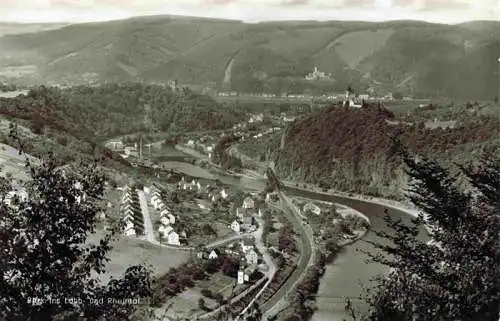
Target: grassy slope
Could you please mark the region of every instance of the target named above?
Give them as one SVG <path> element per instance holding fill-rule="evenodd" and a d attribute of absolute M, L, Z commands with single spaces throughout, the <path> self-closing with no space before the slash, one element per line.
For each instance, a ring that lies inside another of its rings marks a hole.
<path fill-rule="evenodd" d="M 140 79 L 155 81 L 164 81 L 177 78 L 182 83 L 197 85 L 221 84 L 226 67 L 231 58 L 235 58 L 232 74 L 233 90 L 270 90 L 275 87 L 280 87 L 279 82 L 300 83 L 291 87 L 301 91 L 306 85 L 299 80 L 316 65 L 322 70 L 333 73 L 338 83 L 329 85 L 330 90 L 342 90 L 346 82 L 354 82 L 362 91 L 367 82 L 379 81 L 385 85 L 381 91 L 404 82 L 403 91 L 413 84 L 417 94 L 427 95 L 432 94 L 466 96 L 470 99 L 493 98 L 498 81 L 495 55 L 498 49 L 497 24 L 487 22 L 458 25 L 454 26 L 404 21 L 384 23 L 349 22 L 279 22 L 255 24 L 246 24 L 236 21 L 167 17 L 158 16 L 101 23 L 80 24 L 34 34 L 11 35 L 0 38 L 3 66 L 35 65 L 39 73 L 24 81 L 86 81 L 90 79 L 115 81 Z M 363 74 L 369 74 L 372 78 L 363 82 Z M 482 86 L 480 82 L 487 82 L 489 86 Z M 464 82 L 463 75 L 468 76 Z"/>

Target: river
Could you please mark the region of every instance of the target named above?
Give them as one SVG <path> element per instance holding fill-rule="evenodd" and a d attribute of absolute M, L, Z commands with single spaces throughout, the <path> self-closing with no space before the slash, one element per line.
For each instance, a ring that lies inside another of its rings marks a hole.
<path fill-rule="evenodd" d="M 360 311 L 364 311 L 367 307 L 355 299 L 363 293 L 363 288 L 369 285 L 370 279 L 377 275 L 388 271 L 387 267 L 378 264 L 365 262 L 368 258 L 362 251 L 374 253 L 376 249 L 366 241 L 379 240 L 373 232 L 369 232 L 364 239 L 346 247 L 338 256 L 333 263 L 327 266 L 325 275 L 322 279 L 317 296 L 317 310 L 313 316 L 312 321 L 342 321 L 345 316 L 345 297 L 351 297 L 354 306 Z M 403 222 L 409 223 L 412 217 L 404 212 L 366 201 L 302 190 L 292 187 L 286 187 L 286 195 L 303 197 L 342 204 L 358 210 L 370 219 L 372 230 L 390 232 L 383 219 L 386 207 L 391 217 L 397 219 L 401 218 Z M 212 174 L 215 178 L 228 185 L 243 188 L 264 190 L 266 182 L 262 179 L 255 179 L 244 177 L 239 178 L 229 175 L 222 175 Z"/>

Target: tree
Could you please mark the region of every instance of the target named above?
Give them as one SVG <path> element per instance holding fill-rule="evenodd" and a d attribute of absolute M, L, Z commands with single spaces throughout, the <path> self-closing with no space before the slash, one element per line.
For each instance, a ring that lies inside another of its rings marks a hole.
<path fill-rule="evenodd" d="M 104 273 L 113 233 L 107 235 L 96 245 L 87 244 L 89 235 L 95 231 L 98 213 L 103 209 L 98 205 L 103 196 L 105 178 L 98 170 L 96 164 L 81 165 L 81 170 L 77 173 L 66 173 L 59 169 L 53 156 L 49 157 L 38 165 L 26 161 L 31 180 L 23 184 L 27 192 L 27 199 L 17 198 L 15 202 L 9 206 L 3 202 L 7 193 L 13 189 L 13 182 L 6 178 L 0 178 L 0 250 L 2 254 L 0 258 L 0 318 L 11 320 L 123 320 L 129 317 L 138 307 L 131 302 L 119 301 L 125 299 L 139 299 L 148 297 L 151 293 L 150 271 L 143 266 L 135 266 L 128 268 L 122 279 L 113 279 L 106 285 L 101 285 L 94 275 Z M 112 303 L 109 299 L 116 299 Z"/>
<path fill-rule="evenodd" d="M 373 255 L 368 253 L 374 261 L 387 265 L 392 269 L 388 278 L 379 278 L 377 285 L 367 296 L 372 311 L 365 317 L 370 320 L 400 320 L 404 321 L 451 320 L 471 321 L 476 320 L 498 320 L 500 303 L 500 247 L 499 243 L 500 225 L 500 159 L 494 155 L 485 156 L 479 164 L 463 166 L 458 164 L 460 171 L 468 180 L 468 190 L 459 187 L 457 183 L 459 176 L 453 175 L 436 162 L 425 158 L 418 160 L 396 142 L 397 149 L 407 167 L 407 173 L 411 179 L 408 198 L 424 212 L 408 226 L 386 215 L 386 221 L 393 230 L 394 234 L 375 232 L 390 243 L 371 242 L 386 255 Z M 428 242 L 419 235 L 419 231 L 425 223 L 433 242 Z"/>
<path fill-rule="evenodd" d="M 198 305 L 201 310 L 205 310 L 206 308 L 206 304 L 204 299 L 202 298 L 201 297 L 198 301 Z"/>
<path fill-rule="evenodd" d="M 231 257 L 227 256 L 229 257 L 225 257 L 222 266 L 222 272 L 226 275 L 232 277 L 236 277 L 240 267 L 240 263 L 238 259 Z"/>
<path fill-rule="evenodd" d="M 403 94 L 400 92 L 396 92 L 393 94 L 393 98 L 397 100 L 399 100 L 403 99 Z"/>

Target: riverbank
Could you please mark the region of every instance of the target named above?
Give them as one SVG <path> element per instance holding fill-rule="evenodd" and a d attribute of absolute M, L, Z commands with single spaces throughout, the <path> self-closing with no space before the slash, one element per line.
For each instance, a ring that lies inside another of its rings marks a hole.
<path fill-rule="evenodd" d="M 361 239 L 365 236 L 369 229 L 354 231 L 354 238 L 348 239 L 338 242 L 334 247 L 330 244 L 324 246 L 323 250 L 317 248 L 315 258 L 315 264 L 306 270 L 303 280 L 298 284 L 292 303 L 277 314 L 277 320 L 286 320 L 289 315 L 298 315 L 300 320 L 307 321 L 312 318 L 316 309 L 315 299 L 326 272 L 328 265 L 333 263 L 338 255 L 344 247 L 354 243 Z M 339 204 L 334 205 L 340 208 L 339 213 L 345 218 L 349 216 L 355 216 L 365 221 L 371 226 L 370 219 L 362 213 L 352 208 Z M 268 320 L 270 319 L 268 315 Z"/>
<path fill-rule="evenodd" d="M 403 202 L 396 200 L 377 197 L 354 193 L 330 190 L 325 192 L 324 190 L 319 187 L 313 185 L 295 181 L 283 180 L 282 181 L 285 185 L 294 189 L 306 191 L 310 191 L 314 192 L 318 194 L 338 196 L 339 197 L 356 200 L 362 201 L 366 201 L 387 207 L 401 211 L 405 212 L 414 217 L 417 217 L 420 212 L 415 206 L 409 202 Z"/>
<path fill-rule="evenodd" d="M 367 306 L 361 301 L 356 300 L 364 291 L 374 277 L 388 272 L 387 266 L 367 261 L 368 257 L 365 253 L 379 253 L 379 250 L 368 242 L 345 241 L 344 248 L 336 257 L 333 263 L 326 266 L 326 271 L 322 277 L 318 292 L 315 298 L 317 309 L 312 317 L 312 321 L 340 321 L 345 319 L 345 297 L 352 298 L 355 309 L 361 312 L 366 311 Z M 284 181 L 285 185 L 284 191 L 291 196 L 299 196 L 316 200 L 345 204 L 370 218 L 372 230 L 388 233 L 393 233 L 383 219 L 387 211 L 396 220 L 401 219 L 404 224 L 410 224 L 410 220 L 419 213 L 413 206 L 399 201 L 330 190 L 325 192 L 318 187 L 296 182 Z M 225 175 L 218 178 L 224 183 L 248 186 L 257 189 L 262 189 L 266 180 L 264 174 L 246 170 L 244 175 L 238 178 L 229 175 Z M 362 237 L 368 241 L 381 242 L 374 233 L 367 233 Z M 273 310 L 273 314 L 280 309 Z"/>

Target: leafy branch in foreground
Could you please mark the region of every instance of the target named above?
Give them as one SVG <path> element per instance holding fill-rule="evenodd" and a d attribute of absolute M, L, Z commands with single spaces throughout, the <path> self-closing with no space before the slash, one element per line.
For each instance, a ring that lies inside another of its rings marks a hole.
<path fill-rule="evenodd" d="M 360 319 L 379 321 L 423 321 L 456 320 L 464 321 L 485 320 L 498 320 L 500 304 L 500 164 L 498 156 L 492 155 L 485 157 L 477 164 L 459 167 L 469 183 L 467 191 L 458 187 L 458 176 L 453 176 L 436 162 L 425 158 L 421 159 L 413 156 L 396 141 L 397 150 L 407 167 L 407 173 L 410 178 L 408 197 L 422 212 L 409 226 L 386 215 L 385 220 L 394 233 L 375 232 L 385 242 L 370 242 L 379 250 L 379 254 L 367 253 L 373 261 L 383 264 L 391 268 L 389 276 L 377 278 L 377 285 L 366 293 L 371 312 Z M 358 318 L 353 312 L 352 306 L 347 306 L 354 320 Z M 429 231 L 428 236 L 421 232 L 425 228 Z"/>
<path fill-rule="evenodd" d="M 99 204 L 103 197 L 106 179 L 99 171 L 96 164 L 81 164 L 79 172 L 73 174 L 60 169 L 54 157 L 50 156 L 37 166 L 28 160 L 26 165 L 31 180 L 17 185 L 9 178 L 0 178 L 0 250 L 2 254 L 0 258 L 0 320 L 127 320 L 137 307 L 137 301 L 146 298 L 150 295 L 151 282 L 149 270 L 143 266 L 135 266 L 128 268 L 123 278 L 113 279 L 106 285 L 100 284 L 97 276 L 105 272 L 105 266 L 111 246 L 113 233 L 109 233 L 97 244 L 90 244 L 89 237 L 95 231 L 98 213 L 103 210 Z M 18 189 L 17 194 L 8 202 L 4 202 L 13 189 Z"/>

